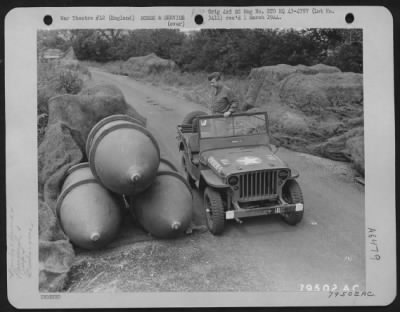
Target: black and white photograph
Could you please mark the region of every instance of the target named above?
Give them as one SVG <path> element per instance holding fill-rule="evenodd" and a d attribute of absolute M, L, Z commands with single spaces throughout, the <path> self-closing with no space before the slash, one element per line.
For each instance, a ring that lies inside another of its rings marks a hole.
<path fill-rule="evenodd" d="M 362 31 L 358 29 L 211 29 L 187 32 L 167 29 L 144 30 L 95 29 L 38 31 L 38 129 L 40 258 L 43 264 L 40 274 L 40 288 L 45 291 L 97 292 L 168 291 L 295 291 L 319 288 L 326 291 L 344 289 L 361 291 L 365 289 L 364 240 L 364 164 Z"/>
<path fill-rule="evenodd" d="M 366 144 L 368 93 L 366 89 L 365 27 L 315 27 L 286 25 L 282 27 L 186 27 L 183 15 L 164 15 L 170 27 L 87 27 L 40 27 L 36 29 L 34 74 L 36 107 L 34 145 L 37 168 L 37 228 L 29 228 L 38 241 L 28 250 L 38 257 L 31 269 L 41 299 L 58 299 L 66 295 L 173 294 L 224 294 L 323 293 L 327 301 L 339 296 L 366 299 L 375 296 L 368 282 L 368 262 L 380 262 L 377 229 L 367 221 L 368 174 Z M 251 20 L 265 18 L 260 9 L 249 8 L 240 13 Z M 235 17 L 235 10 L 208 11 L 208 18 Z M 137 16 L 95 15 L 95 18 L 135 20 Z M 89 17 L 72 14 L 69 18 L 79 20 L 91 21 Z M 20 253 L 12 248 L 11 268 L 18 268 L 12 257 Z M 16 269 L 9 274 L 18 276 Z"/>

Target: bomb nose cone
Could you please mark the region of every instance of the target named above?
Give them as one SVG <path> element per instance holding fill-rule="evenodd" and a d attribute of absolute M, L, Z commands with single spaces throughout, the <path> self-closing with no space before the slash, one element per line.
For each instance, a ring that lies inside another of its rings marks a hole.
<path fill-rule="evenodd" d="M 149 188 L 142 192 L 134 196 L 129 196 L 130 202 L 130 209 L 132 213 L 147 232 L 151 233 L 154 237 L 161 238 L 173 238 L 185 233 L 185 230 L 189 227 L 192 216 L 192 192 L 184 177 L 177 172 L 171 171 L 158 171 L 155 181 Z"/>
<path fill-rule="evenodd" d="M 134 173 L 130 175 L 130 181 L 132 184 L 136 184 L 138 180 L 139 181 L 141 177 L 142 176 L 138 173 Z"/>
<path fill-rule="evenodd" d="M 100 238 L 100 234 L 97 232 L 93 233 L 92 233 L 90 237 L 90 240 L 94 242 L 98 241 Z"/>
<path fill-rule="evenodd" d="M 174 222 L 173 222 L 171 226 L 172 230 L 176 230 L 175 231 L 180 229 L 181 225 L 181 223 L 176 221 Z"/>

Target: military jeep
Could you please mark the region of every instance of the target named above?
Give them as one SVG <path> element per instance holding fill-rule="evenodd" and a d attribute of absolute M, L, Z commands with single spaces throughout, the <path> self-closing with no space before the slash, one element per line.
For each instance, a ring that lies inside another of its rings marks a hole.
<path fill-rule="evenodd" d="M 186 116 L 182 124 L 177 126 L 178 136 L 178 146 L 181 153 L 182 165 L 187 179 L 192 188 L 197 188 L 203 193 L 206 218 L 208 228 L 212 234 L 217 235 L 223 233 L 225 220 L 234 219 L 240 223 L 243 218 L 274 214 L 280 214 L 288 224 L 295 225 L 301 221 L 304 212 L 302 191 L 297 181 L 298 173 L 277 157 L 276 153 L 279 147 L 271 144 L 271 138 L 268 128 L 268 116 L 266 112 L 238 113 L 225 118 L 221 115 L 208 115 L 204 112 L 196 111 Z"/>

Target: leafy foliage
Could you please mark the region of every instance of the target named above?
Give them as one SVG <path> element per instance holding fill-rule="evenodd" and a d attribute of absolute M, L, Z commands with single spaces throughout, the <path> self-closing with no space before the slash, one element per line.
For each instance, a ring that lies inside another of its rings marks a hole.
<path fill-rule="evenodd" d="M 326 58 L 326 64 L 331 65 L 335 65 L 343 71 L 347 71 L 359 73 L 363 71 L 362 54 L 362 47 L 360 43 L 355 43 L 349 44 L 345 43 L 345 44 L 339 46 L 333 55 Z"/>
<path fill-rule="evenodd" d="M 39 51 L 45 48 L 58 48 L 63 50 L 72 45 L 78 60 L 105 62 L 125 60 L 135 56 L 141 56 L 153 53 L 162 58 L 173 60 L 178 66 L 181 71 L 221 71 L 227 74 L 238 75 L 246 75 L 251 68 L 270 65 L 283 64 L 298 65 L 296 64 L 313 65 L 319 63 L 337 66 L 343 71 L 362 72 L 362 30 L 358 29 L 242 29 L 204 29 L 199 31 L 183 32 L 171 29 L 153 29 L 129 30 L 108 29 L 104 30 L 70 30 L 42 31 L 38 33 L 38 43 Z"/>
<path fill-rule="evenodd" d="M 80 77 L 80 76 L 78 72 L 66 69 L 67 70 L 61 70 L 58 77 L 57 82 L 56 91 L 61 93 L 76 94 L 80 92 L 82 88 L 83 84 L 83 80 Z"/>

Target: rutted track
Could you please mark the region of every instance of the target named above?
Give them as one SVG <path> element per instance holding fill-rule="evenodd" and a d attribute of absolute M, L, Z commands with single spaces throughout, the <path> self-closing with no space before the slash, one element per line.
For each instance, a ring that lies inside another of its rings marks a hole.
<path fill-rule="evenodd" d="M 361 290 L 365 285 L 364 220 L 364 188 L 353 181 L 347 165 L 282 149 L 277 154 L 300 172 L 299 182 L 304 193 L 305 213 L 303 221 L 295 227 L 287 225 L 277 215 L 245 220 L 243 224 L 228 222 L 224 235 L 217 237 L 203 231 L 196 231 L 191 235 L 175 240 L 152 240 L 141 231 L 133 228 L 128 219 L 118 240 L 105 250 L 93 252 L 78 252 L 78 261 L 72 272 L 69 291 L 298 291 L 306 284 L 342 288 L 346 285 L 350 288 L 357 284 Z M 153 132 L 161 146 L 162 154 L 180 168 L 179 153 L 176 142 L 176 127 L 189 112 L 205 108 L 179 98 L 156 87 L 140 83 L 127 77 L 96 71 L 92 71 L 94 82 L 116 84 L 123 92 L 127 102 L 148 118 L 148 128 Z M 201 197 L 195 190 L 194 223 L 200 225 L 204 224 Z"/>

